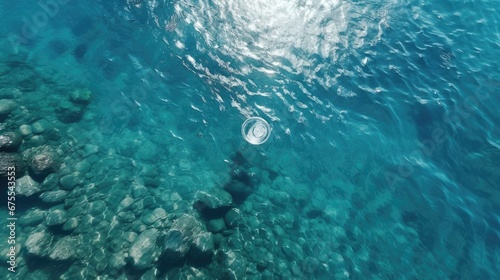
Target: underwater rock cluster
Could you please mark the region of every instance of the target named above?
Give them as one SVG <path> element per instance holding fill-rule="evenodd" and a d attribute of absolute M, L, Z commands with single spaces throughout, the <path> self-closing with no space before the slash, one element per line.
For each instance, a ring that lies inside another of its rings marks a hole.
<path fill-rule="evenodd" d="M 13 57 L 16 61 L 0 62 L 0 80 L 8 86 L 0 91 L 0 180 L 5 183 L 8 167 L 16 167 L 16 213 L 18 220 L 16 242 L 16 279 L 296 279 L 350 279 L 372 274 L 383 279 L 393 277 L 395 272 L 385 265 L 388 258 L 399 258 L 402 249 L 423 252 L 418 258 L 425 266 L 431 264 L 421 245 L 432 247 L 437 241 L 422 221 L 435 222 L 424 213 L 411 208 L 403 215 L 392 206 L 389 190 L 369 193 L 357 181 L 356 172 L 340 172 L 338 178 L 322 173 L 323 167 L 313 166 L 305 169 L 316 170 L 317 183 L 312 185 L 300 180 L 301 172 L 287 168 L 260 152 L 260 148 L 235 145 L 221 159 L 210 152 L 212 143 L 203 142 L 198 133 L 189 130 L 193 135 L 193 147 L 176 138 L 168 139 L 146 126 L 119 127 L 113 134 L 103 128 L 97 106 L 100 99 L 84 86 L 48 80 L 28 64 L 26 57 Z M 370 221 L 376 216 L 387 216 L 386 222 L 375 225 Z M 411 271 L 416 268 L 409 263 L 401 263 L 400 271 Z M 0 279 L 15 279 L 5 270 L 0 270 Z M 361 158 L 356 164 L 362 170 L 368 159 Z M 458 256 L 464 253 L 459 247 L 449 253 Z M 2 250 L 0 260 L 6 264 L 6 252 Z M 454 236 L 456 243 L 464 242 L 461 236 Z M 386 236 L 394 237 L 388 242 Z"/>

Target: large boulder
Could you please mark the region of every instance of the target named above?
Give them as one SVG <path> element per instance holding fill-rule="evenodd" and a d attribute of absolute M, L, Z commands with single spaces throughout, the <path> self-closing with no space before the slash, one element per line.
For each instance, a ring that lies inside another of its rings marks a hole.
<path fill-rule="evenodd" d="M 202 232 L 202 224 L 194 217 L 188 214 L 184 214 L 174 221 L 170 230 L 165 235 L 161 243 L 162 247 L 161 262 L 166 264 L 173 263 L 177 263 L 183 261 L 188 253 L 193 241 L 194 237 Z"/>
<path fill-rule="evenodd" d="M 22 138 L 20 134 L 16 132 L 4 132 L 0 134 L 0 151 L 7 152 L 16 152 L 21 144 L 22 140 Z"/>

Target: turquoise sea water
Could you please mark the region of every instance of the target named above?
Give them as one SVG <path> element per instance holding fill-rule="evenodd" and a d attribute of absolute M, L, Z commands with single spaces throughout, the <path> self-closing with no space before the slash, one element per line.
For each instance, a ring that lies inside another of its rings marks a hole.
<path fill-rule="evenodd" d="M 23 140 L 14 148 L 0 141 L 0 159 L 17 167 L 15 274 L 10 272 L 7 209 L 8 193 L 1 194 L 1 279 L 183 279 L 498 279 L 500 272 L 500 22 L 499 1 L 322 1 L 283 0 L 231 1 L 99 1 L 43 0 L 0 2 L 0 138 L 14 132 Z M 268 141 L 258 146 L 247 143 L 241 133 L 241 124 L 252 115 L 262 117 L 273 127 Z M 41 174 L 36 172 L 35 155 L 48 155 L 55 163 Z"/>

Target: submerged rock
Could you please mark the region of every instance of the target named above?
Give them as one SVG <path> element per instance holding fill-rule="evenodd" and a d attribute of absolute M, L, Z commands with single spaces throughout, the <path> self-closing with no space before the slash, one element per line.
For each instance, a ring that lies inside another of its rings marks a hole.
<path fill-rule="evenodd" d="M 31 135 L 33 131 L 32 132 L 32 128 L 31 126 L 27 124 L 24 124 L 19 127 L 19 129 L 20 133 L 24 136 L 27 136 Z"/>
<path fill-rule="evenodd" d="M 214 253 L 215 247 L 212 233 L 207 232 L 203 232 L 195 236 L 192 243 L 189 253 L 189 258 L 196 262 L 209 263 L 212 259 Z"/>
<path fill-rule="evenodd" d="M 111 269 L 116 271 L 124 267 L 126 264 L 125 258 L 123 253 L 120 251 L 121 252 L 114 253 L 111 255 L 108 261 L 108 267 Z"/>
<path fill-rule="evenodd" d="M 22 226 L 34 226 L 38 225 L 43 221 L 45 220 L 46 215 L 46 211 L 41 210 L 37 208 L 33 208 L 33 209 L 28 210 L 26 214 L 22 215 L 19 219 L 19 224 Z"/>
<path fill-rule="evenodd" d="M 47 226 L 51 226 L 60 225 L 64 224 L 67 220 L 67 215 L 66 211 L 59 209 L 55 209 L 57 210 L 50 211 L 47 215 L 45 221 Z"/>
<path fill-rule="evenodd" d="M 35 232 L 29 235 L 29 236 L 26 240 L 25 245 L 27 252 L 30 255 L 39 257 L 43 257 L 47 256 L 53 239 L 53 235 L 46 230 L 42 230 L 44 231 Z"/>
<path fill-rule="evenodd" d="M 9 152 L 15 152 L 17 151 L 19 146 L 21 145 L 22 139 L 20 134 L 16 132 L 5 132 L 0 134 L 0 151 Z"/>
<path fill-rule="evenodd" d="M 38 193 L 42 191 L 42 190 L 39 184 L 30 177 L 30 176 L 26 175 L 16 180 L 16 193 L 21 197 L 28 197 Z"/>
<path fill-rule="evenodd" d="M 201 222 L 191 215 L 185 214 L 174 221 L 170 230 L 165 235 L 162 242 L 162 248 L 161 261 L 165 263 L 176 263 L 182 261 L 188 253 L 195 236 L 201 232 L 202 228 Z"/>
<path fill-rule="evenodd" d="M 51 124 L 47 121 L 43 119 L 37 121 L 31 125 L 31 129 L 34 134 L 41 134 L 51 128 Z"/>
<path fill-rule="evenodd" d="M 219 269 L 220 267 L 219 275 L 220 279 L 242 279 L 246 275 L 246 271 L 248 264 L 244 257 L 237 252 L 230 250 L 227 251 L 223 250 L 218 250 L 217 255 L 217 259 L 219 263 Z"/>
<path fill-rule="evenodd" d="M 248 196 L 254 192 L 256 184 L 254 180 L 253 176 L 242 170 L 233 171 L 231 181 L 224 185 L 224 189 L 232 195 L 234 202 L 240 203 L 244 201 Z"/>
<path fill-rule="evenodd" d="M 213 233 L 217 233 L 220 232 L 225 229 L 225 223 L 223 218 L 218 218 L 220 219 L 213 219 L 209 221 L 207 226 L 209 231 Z"/>
<path fill-rule="evenodd" d="M 33 156 L 30 163 L 30 171 L 36 176 L 45 176 L 51 173 L 57 172 L 59 170 L 60 164 L 58 155 L 52 150 L 47 148 L 42 150 Z"/>
<path fill-rule="evenodd" d="M 142 270 L 150 267 L 155 260 L 156 256 L 155 246 L 158 235 L 158 230 L 154 229 L 149 229 L 141 233 L 130 248 L 129 253 L 129 259 L 134 268 Z"/>
<path fill-rule="evenodd" d="M 213 210 L 231 206 L 232 200 L 231 195 L 227 192 L 223 190 L 219 189 L 214 189 L 209 192 L 201 191 L 197 192 L 196 197 L 197 197 L 198 205 L 201 207 L 205 207 Z"/>
<path fill-rule="evenodd" d="M 73 260 L 76 256 L 76 249 L 78 244 L 78 240 L 76 237 L 70 236 L 65 236 L 56 242 L 51 252 L 50 253 L 49 258 L 56 261 L 69 261 Z"/>
<path fill-rule="evenodd" d="M 61 101 L 58 106 L 56 110 L 59 120 L 60 120 L 65 123 L 72 123 L 77 122 L 82 119 L 83 113 L 83 109 L 81 106 L 77 106 L 68 101 Z"/>
<path fill-rule="evenodd" d="M 225 223 L 228 228 L 233 228 L 238 226 L 242 223 L 241 219 L 241 213 L 239 209 L 235 208 L 234 208 L 229 211 L 226 214 L 224 218 Z"/>
<path fill-rule="evenodd" d="M 231 195 L 227 192 L 221 189 L 214 189 L 209 192 L 201 191 L 196 193 L 196 200 L 194 204 L 194 208 L 198 210 L 208 218 L 217 218 L 223 216 L 231 207 L 233 201 Z"/>
<path fill-rule="evenodd" d="M 42 189 L 46 191 L 51 190 L 52 190 L 57 187 L 57 186 L 59 182 L 59 177 L 57 174 L 51 173 L 53 174 L 50 174 L 46 177 L 44 179 L 42 183 L 41 184 Z"/>
<path fill-rule="evenodd" d="M 89 104 L 92 98 L 92 92 L 88 89 L 77 89 L 71 93 L 70 97 L 70 101 L 73 103 L 78 104 L 85 105 Z"/>
<path fill-rule="evenodd" d="M 78 227 L 79 223 L 79 220 L 77 218 L 73 217 L 73 218 L 68 219 L 63 225 L 62 229 L 66 231 L 70 231 L 73 230 Z"/>
<path fill-rule="evenodd" d="M 1 99 L 0 102 L 0 121 L 2 121 L 6 119 L 15 108 L 16 107 L 16 103 L 14 101 L 6 99 Z"/>
<path fill-rule="evenodd" d="M 72 173 L 62 177 L 60 180 L 61 188 L 65 190 L 73 190 L 79 183 L 80 185 L 80 180 L 76 175 Z"/>
<path fill-rule="evenodd" d="M 46 203 L 55 203 L 63 201 L 67 197 L 68 193 L 67 191 L 61 190 L 57 190 L 53 191 L 49 191 L 44 193 L 40 195 L 41 200 Z"/>

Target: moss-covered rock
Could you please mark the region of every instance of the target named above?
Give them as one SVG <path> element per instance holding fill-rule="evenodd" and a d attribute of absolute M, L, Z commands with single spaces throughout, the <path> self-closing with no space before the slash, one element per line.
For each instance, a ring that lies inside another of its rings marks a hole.
<path fill-rule="evenodd" d="M 70 101 L 75 104 L 86 105 L 90 103 L 92 98 L 92 92 L 88 89 L 77 89 L 73 91 L 70 96 Z"/>

